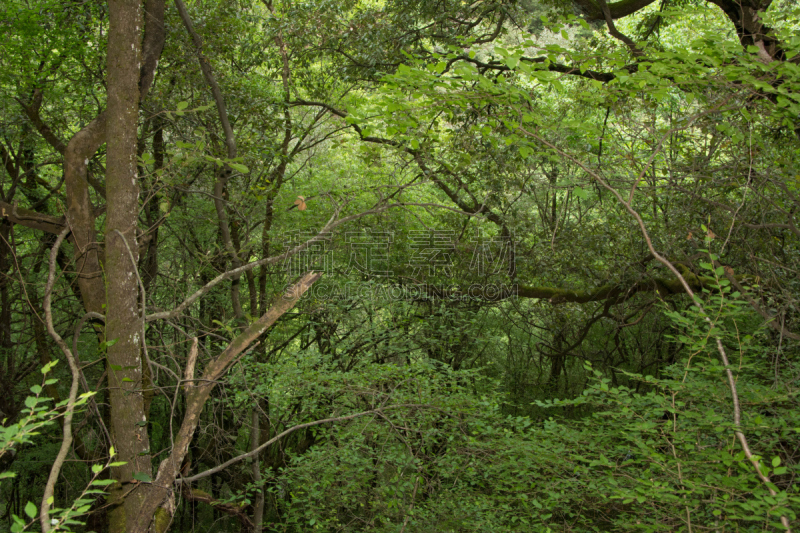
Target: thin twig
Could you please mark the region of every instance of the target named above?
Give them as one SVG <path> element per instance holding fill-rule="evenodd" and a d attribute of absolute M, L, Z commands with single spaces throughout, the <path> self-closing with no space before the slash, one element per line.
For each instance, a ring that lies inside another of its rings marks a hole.
<path fill-rule="evenodd" d="M 285 436 L 290 434 L 298 430 L 328 423 L 341 422 L 373 414 L 380 414 L 386 410 L 408 407 L 426 407 L 426 405 L 416 404 L 398 404 L 344 416 L 334 417 L 318 420 L 297 425 L 287 429 L 254 449 L 248 452 L 235 457 L 217 466 L 195 475 L 188 477 L 176 478 L 175 483 L 190 483 L 212 475 L 223 470 L 229 466 L 248 458 L 256 455 Z"/>
<path fill-rule="evenodd" d="M 83 326 L 87 319 L 92 318 L 105 321 L 105 317 L 101 314 L 90 311 L 83 315 L 76 326 L 73 337 L 73 353 L 75 357 L 76 364 L 80 367 L 80 363 L 78 355 L 78 340 Z M 110 446 L 112 442 L 110 434 L 104 422 L 95 399 L 92 395 L 89 399 L 90 408 L 97 418 Z M 86 393 L 91 392 L 82 369 L 81 367 L 80 372 L 80 379 Z"/>

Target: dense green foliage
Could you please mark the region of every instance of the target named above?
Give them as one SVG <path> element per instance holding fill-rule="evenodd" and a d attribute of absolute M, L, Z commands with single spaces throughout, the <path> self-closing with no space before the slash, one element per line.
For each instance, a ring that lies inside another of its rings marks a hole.
<path fill-rule="evenodd" d="M 0 531 L 137 531 L 130 510 L 140 506 L 152 531 L 401 532 L 600 531 L 781 531 L 800 528 L 800 314 L 800 8 L 790 0 L 679 0 L 643 1 L 567 0 L 212 2 L 143 3 L 142 52 L 134 188 L 124 191 L 112 180 L 109 97 L 123 82 L 109 78 L 110 11 L 126 3 L 4 0 L 0 14 L 0 304 Z M 267 322 L 270 328 L 242 342 L 248 331 L 280 306 L 283 290 L 309 270 L 323 273 L 306 294 Z M 110 320 L 126 282 L 131 303 L 144 299 L 132 335 L 116 337 Z M 126 236 L 110 226 L 125 193 L 138 200 L 138 227 Z M 124 241 L 128 280 L 112 277 L 110 249 L 118 234 Z"/>

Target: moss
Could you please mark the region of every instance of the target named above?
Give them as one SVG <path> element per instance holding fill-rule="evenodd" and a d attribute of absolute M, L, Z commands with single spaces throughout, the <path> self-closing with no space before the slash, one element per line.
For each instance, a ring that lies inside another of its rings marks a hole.
<path fill-rule="evenodd" d="M 155 513 L 154 519 L 155 533 L 164 533 L 168 528 L 172 520 L 172 516 L 163 507 L 159 507 Z"/>
<path fill-rule="evenodd" d="M 109 533 L 126 533 L 126 517 L 125 506 L 120 502 L 117 506 L 113 506 L 109 513 Z"/>

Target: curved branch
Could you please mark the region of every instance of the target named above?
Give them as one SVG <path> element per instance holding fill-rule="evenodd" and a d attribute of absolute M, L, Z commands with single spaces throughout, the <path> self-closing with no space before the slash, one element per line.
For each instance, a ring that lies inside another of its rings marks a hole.
<path fill-rule="evenodd" d="M 546 70 L 582 77 L 603 82 L 613 81 L 616 77 L 615 73 L 596 71 L 588 69 L 583 70 L 578 66 L 559 64 L 561 63 L 552 63 L 548 57 L 532 57 L 522 56 L 519 61 L 532 64 L 547 64 Z M 466 55 L 460 55 L 451 61 L 461 60 L 473 64 L 477 67 L 484 69 L 499 71 L 510 71 L 514 70 L 504 63 L 494 61 L 484 62 Z M 636 67 L 630 65 L 622 68 L 627 70 L 631 70 Z"/>
<path fill-rule="evenodd" d="M 10 204 L 0 200 L 0 216 L 7 219 L 11 222 L 29 228 L 43 231 L 57 235 L 64 229 L 65 221 L 64 217 L 55 217 L 20 207 L 15 204 Z"/>
<path fill-rule="evenodd" d="M 255 448 L 248 452 L 235 457 L 217 466 L 193 476 L 179 478 L 174 481 L 184 483 L 190 483 L 212 475 L 221 471 L 231 465 L 256 455 L 284 437 L 296 431 L 328 423 L 332 423 L 346 421 L 373 414 L 381 414 L 387 410 L 408 407 L 425 407 L 425 405 L 417 404 L 398 404 L 344 416 L 334 417 L 318 420 L 297 425 L 287 429 Z"/>
<path fill-rule="evenodd" d="M 82 328 L 88 318 L 96 319 L 105 321 L 105 316 L 91 311 L 84 314 L 76 326 L 73 337 L 73 352 L 76 364 L 80 367 L 78 356 L 78 341 Z M 92 411 L 96 416 L 109 444 L 112 442 L 109 432 L 104 422 L 94 397 L 90 397 L 89 402 Z M 80 370 L 80 379 L 85 391 L 88 393 L 92 390 L 89 387 L 82 369 Z"/>
<path fill-rule="evenodd" d="M 630 15 L 657 1 L 655 0 L 622 0 L 608 5 L 609 13 L 612 19 L 619 19 Z M 594 20 L 601 21 L 605 19 L 602 7 L 596 2 L 592 0 L 573 0 L 578 4 L 588 20 Z"/>
<path fill-rule="evenodd" d="M 67 146 L 52 130 L 42 119 L 39 113 L 42 101 L 42 92 L 38 88 L 34 90 L 32 104 L 27 104 L 19 98 L 15 98 L 23 109 L 27 117 L 42 136 L 57 152 L 63 155 L 66 153 Z"/>
<path fill-rule="evenodd" d="M 243 508 L 237 504 L 233 503 L 225 503 L 214 498 L 209 494 L 203 491 L 197 489 L 193 489 L 187 486 L 183 489 L 182 494 L 188 501 L 192 501 L 204 503 L 211 505 L 214 510 L 233 516 L 240 520 L 245 527 L 247 531 L 252 531 L 254 527 L 253 520 L 245 513 Z"/>
<path fill-rule="evenodd" d="M 59 248 L 69 232 L 69 228 L 64 228 L 58 236 L 51 250 L 49 261 L 49 269 L 43 304 L 47 331 L 65 355 L 70 368 L 72 379 L 63 422 L 63 435 L 60 449 L 52 466 L 46 484 L 39 511 L 39 518 L 43 533 L 48 533 L 51 529 L 49 511 L 54 494 L 55 485 L 73 440 L 72 431 L 72 422 L 77 395 L 81 372 L 72 353 L 64 340 L 54 329 L 51 307 L 52 291 L 55 280 L 55 266 Z"/>
<path fill-rule="evenodd" d="M 643 51 L 637 46 L 635 42 L 626 35 L 620 32 L 615 25 L 608 5 L 605 0 L 597 0 L 600 5 L 610 34 L 617 39 L 623 42 L 631 51 L 635 57 L 640 57 L 643 55 Z"/>

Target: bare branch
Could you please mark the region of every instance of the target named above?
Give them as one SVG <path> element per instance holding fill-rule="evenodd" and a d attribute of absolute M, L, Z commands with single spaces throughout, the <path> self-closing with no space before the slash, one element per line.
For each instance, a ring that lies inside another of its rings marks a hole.
<path fill-rule="evenodd" d="M 214 510 L 233 516 L 240 520 L 245 527 L 247 531 L 252 531 L 255 527 L 250 517 L 246 513 L 244 508 L 235 503 L 226 503 L 216 499 L 207 493 L 187 486 L 182 490 L 182 494 L 188 501 L 201 502 L 211 505 Z"/>
<path fill-rule="evenodd" d="M 619 31 L 615 25 L 608 5 L 605 0 L 597 0 L 600 5 L 608 28 L 611 35 L 624 43 L 631 51 L 635 57 L 641 57 L 644 53 L 636 44 L 633 40 Z"/>
<path fill-rule="evenodd" d="M 81 374 L 80 369 L 72 353 L 64 340 L 54 329 L 51 305 L 53 288 L 55 280 L 55 270 L 58 251 L 69 231 L 68 227 L 63 229 L 57 238 L 51 250 L 49 261 L 49 269 L 43 303 L 46 327 L 49 334 L 63 352 L 68 362 L 72 377 L 71 384 L 63 421 L 63 435 L 60 449 L 52 466 L 46 484 L 39 511 L 39 518 L 42 531 L 46 533 L 51 530 L 49 511 L 51 505 L 50 501 L 54 496 L 55 485 L 73 440 L 72 429 L 72 422 Z"/>
<path fill-rule="evenodd" d="M 52 130 L 42 119 L 39 113 L 42 101 L 42 94 L 40 89 L 34 89 L 32 104 L 27 104 L 18 98 L 16 99 L 25 112 L 28 118 L 47 142 L 59 153 L 63 155 L 66 153 L 67 146 Z"/>
<path fill-rule="evenodd" d="M 287 429 L 254 449 L 248 452 L 235 457 L 217 466 L 193 476 L 179 478 L 174 481 L 184 483 L 191 483 L 212 475 L 221 471 L 231 465 L 256 455 L 284 437 L 296 431 L 324 424 L 346 421 L 373 414 L 380 414 L 387 410 L 410 407 L 414 407 L 418 408 L 427 406 L 419 404 L 399 404 L 379 408 L 354 414 L 328 418 L 300 424 Z"/>
<path fill-rule="evenodd" d="M 187 395 L 185 415 L 168 457 L 160 463 L 156 479 L 150 485 L 131 533 L 145 533 L 163 500 L 171 494 L 173 484 L 179 472 L 193 435 L 200 421 L 200 415 L 206 402 L 218 381 L 258 337 L 272 325 L 296 303 L 321 276 L 319 273 L 309 272 L 303 276 L 283 294 L 274 299 L 266 313 L 248 327 L 230 343 L 224 351 L 207 365 L 202 377 L 191 389 Z"/>
<path fill-rule="evenodd" d="M 198 355 L 198 338 L 194 337 L 192 340 L 192 346 L 190 350 L 184 375 L 184 379 L 185 383 L 184 388 L 185 392 L 189 394 L 193 385 L 195 366 Z"/>
<path fill-rule="evenodd" d="M 149 322 L 154 320 L 169 319 L 179 316 L 191 305 L 217 285 L 226 280 L 231 279 L 259 266 L 278 263 L 304 250 L 315 243 L 329 238 L 329 233 L 341 225 L 364 216 L 380 213 L 395 207 L 402 207 L 404 203 L 393 203 L 375 207 L 363 212 L 337 219 L 339 211 L 336 210 L 324 227 L 315 236 L 282 254 L 248 263 L 221 274 L 196 291 L 175 308 L 169 311 L 162 311 L 147 315 L 146 320 Z"/>
<path fill-rule="evenodd" d="M 26 227 L 43 231 L 57 235 L 63 230 L 65 222 L 64 217 L 56 217 L 40 213 L 1 201 L 0 202 L 0 216 L 6 218 L 11 222 Z"/>

